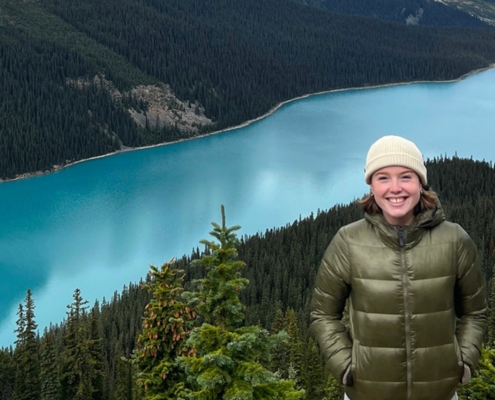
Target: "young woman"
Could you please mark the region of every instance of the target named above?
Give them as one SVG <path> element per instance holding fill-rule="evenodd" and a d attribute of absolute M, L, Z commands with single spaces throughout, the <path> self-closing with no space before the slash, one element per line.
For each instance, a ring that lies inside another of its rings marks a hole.
<path fill-rule="evenodd" d="M 442 208 L 434 192 L 427 190 L 427 171 L 420 152 L 414 143 L 398 136 L 384 136 L 369 148 L 365 169 L 365 180 L 370 186 L 370 194 L 360 201 L 365 213 L 365 218 L 340 229 L 327 248 L 317 274 L 312 302 L 311 325 L 330 372 L 345 385 L 346 398 L 353 400 L 448 400 L 457 398 L 455 391 L 458 382 L 467 383 L 477 365 L 485 329 L 487 308 L 483 274 L 478 253 L 472 240 L 459 225 L 446 221 Z M 341 319 L 348 300 L 349 330 Z"/>

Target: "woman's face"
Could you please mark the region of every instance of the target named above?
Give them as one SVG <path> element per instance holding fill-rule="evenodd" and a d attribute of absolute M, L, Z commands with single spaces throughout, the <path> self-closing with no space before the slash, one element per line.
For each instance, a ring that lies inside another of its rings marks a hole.
<path fill-rule="evenodd" d="M 401 225 L 406 226 L 411 224 L 414 220 L 414 209 L 420 199 L 422 186 L 418 175 L 413 171 L 407 168 L 398 166 L 392 166 L 383 168 L 377 171 L 372 175 L 370 187 L 376 203 L 380 207 L 387 222 L 392 225 Z"/>

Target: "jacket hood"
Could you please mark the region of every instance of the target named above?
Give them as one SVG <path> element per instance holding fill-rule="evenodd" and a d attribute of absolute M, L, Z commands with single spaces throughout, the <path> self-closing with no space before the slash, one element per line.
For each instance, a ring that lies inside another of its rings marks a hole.
<path fill-rule="evenodd" d="M 415 221 L 410 226 L 397 226 L 391 225 L 387 222 L 382 214 L 368 215 L 370 214 L 365 213 L 365 219 L 371 224 L 372 224 L 379 234 L 383 243 L 389 247 L 396 249 L 399 249 L 399 230 L 403 230 L 403 236 L 406 249 L 414 248 L 421 240 L 424 234 L 429 230 L 442 223 L 445 219 L 445 215 L 439 200 L 437 199 L 435 208 L 424 211 L 416 216 Z"/>

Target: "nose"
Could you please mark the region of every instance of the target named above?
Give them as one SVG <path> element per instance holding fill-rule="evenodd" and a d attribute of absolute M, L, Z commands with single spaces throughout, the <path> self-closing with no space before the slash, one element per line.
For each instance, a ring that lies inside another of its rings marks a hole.
<path fill-rule="evenodd" d="M 390 190 L 391 192 L 396 193 L 400 192 L 402 190 L 401 188 L 400 181 L 397 179 L 392 179 L 391 181 L 391 185 Z"/>

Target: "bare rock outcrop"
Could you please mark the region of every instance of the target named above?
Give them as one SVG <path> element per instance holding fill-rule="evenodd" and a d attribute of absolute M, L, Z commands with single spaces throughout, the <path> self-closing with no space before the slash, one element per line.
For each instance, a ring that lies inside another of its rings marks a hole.
<path fill-rule="evenodd" d="M 81 89 L 89 85 L 97 85 L 110 93 L 114 101 L 121 102 L 124 96 L 132 96 L 132 98 L 145 104 L 145 110 L 137 110 L 129 107 L 128 111 L 133 119 L 139 126 L 144 127 L 148 124 L 151 128 L 170 127 L 175 127 L 181 131 L 194 134 L 198 132 L 199 128 L 210 125 L 213 123 L 205 114 L 205 110 L 198 102 L 192 103 L 182 101 L 176 97 L 170 86 L 165 84 L 151 85 L 140 85 L 131 89 L 130 92 L 121 92 L 114 86 L 112 82 L 100 76 L 96 76 L 90 80 L 81 78 L 75 79 L 67 78 L 66 83 L 76 88 Z"/>
<path fill-rule="evenodd" d="M 146 112 L 139 112 L 133 109 L 128 110 L 132 117 L 139 125 L 144 127 L 147 123 L 152 127 L 175 126 L 182 131 L 197 132 L 199 127 L 212 124 L 212 121 L 206 117 L 204 108 L 200 106 L 197 102 L 193 104 L 179 100 L 174 94 L 168 85 L 164 85 L 161 87 L 154 85 L 141 85 L 131 89 L 131 95 L 136 99 L 144 102 L 148 106 Z"/>

